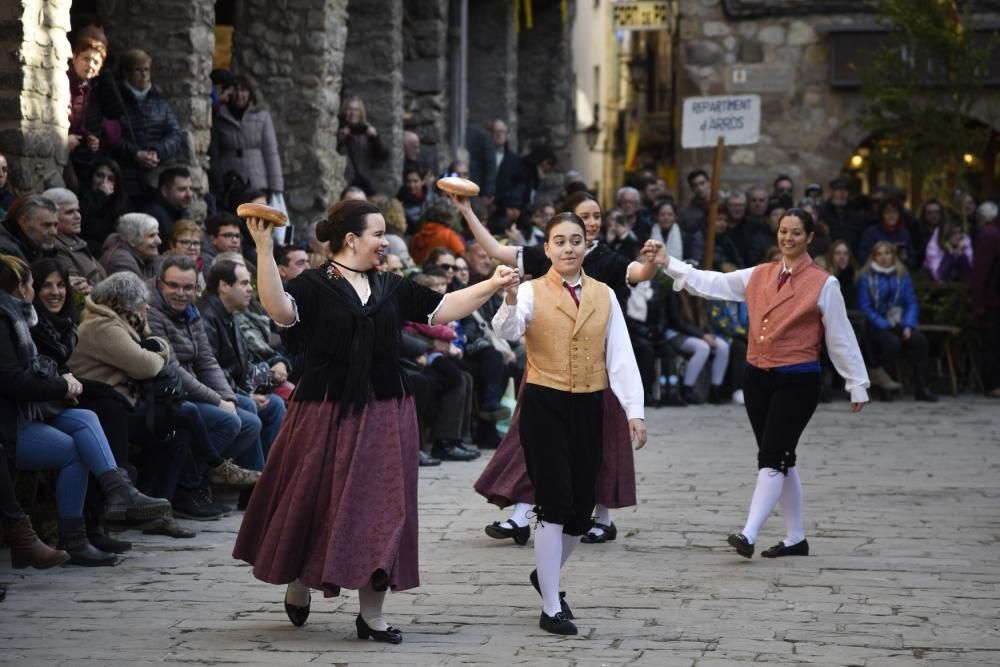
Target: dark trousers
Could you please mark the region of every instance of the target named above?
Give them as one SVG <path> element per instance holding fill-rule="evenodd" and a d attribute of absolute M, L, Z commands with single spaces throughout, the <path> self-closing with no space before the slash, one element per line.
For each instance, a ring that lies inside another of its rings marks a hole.
<path fill-rule="evenodd" d="M 155 434 L 148 431 L 146 423 L 146 406 L 144 401 L 138 401 L 128 419 L 129 432 L 134 442 L 139 443 L 142 451 L 140 467 L 154 466 L 164 468 L 159 472 L 148 469 L 140 470 L 140 476 L 151 489 L 149 479 L 164 477 L 165 481 L 156 482 L 159 488 L 165 488 L 172 484 L 191 489 L 203 487 L 207 467 L 219 465 L 223 460 L 212 444 L 211 437 L 199 410 L 195 404 L 189 401 L 181 401 L 175 405 L 173 415 L 174 437 L 163 441 Z M 171 482 L 176 467 L 178 480 Z M 172 498 L 172 494 L 160 497 Z"/>
<path fill-rule="evenodd" d="M 647 402 L 651 399 L 653 386 L 658 382 L 655 370 L 655 361 L 660 358 L 662 371 L 668 375 L 673 372 L 674 348 L 664 339 L 652 341 L 642 337 L 633 335 L 631 340 L 643 385 L 644 393 Z"/>
<path fill-rule="evenodd" d="M 730 353 L 729 370 L 731 386 L 734 391 L 744 389 L 744 382 L 746 367 L 747 343 L 745 339 L 734 337 L 730 344 Z"/>
<path fill-rule="evenodd" d="M 16 498 L 14 484 L 9 471 L 8 459 L 2 444 L 0 444 L 0 517 L 6 522 L 12 523 L 21 520 L 25 516 L 24 512 Z"/>
<path fill-rule="evenodd" d="M 535 505 L 539 520 L 562 525 L 564 533 L 572 536 L 584 534 L 592 525 L 592 512 L 596 502 L 596 481 L 602 454 L 603 402 L 602 392 L 574 394 L 528 383 L 522 389 L 519 433 L 528 473 L 535 490 Z"/>
<path fill-rule="evenodd" d="M 1000 387 L 1000 346 L 996 345 L 1000 338 L 1000 311 L 994 310 L 980 320 L 981 336 L 983 343 L 982 376 L 985 391 L 989 392 Z"/>
<path fill-rule="evenodd" d="M 745 370 L 744 379 L 745 406 L 758 446 L 758 468 L 772 468 L 786 474 L 788 468 L 796 465 L 796 448 L 800 437 L 817 407 L 821 385 L 819 372 L 801 373 L 783 373 L 759 369 L 748 365 Z"/>
<path fill-rule="evenodd" d="M 878 329 L 871 327 L 868 332 L 868 337 L 875 351 L 881 367 L 894 379 L 898 379 L 898 364 L 901 353 L 905 352 L 912 369 L 915 385 L 922 386 L 926 383 L 926 368 L 928 360 L 928 340 L 918 329 L 912 329 L 910 339 L 903 341 L 902 336 L 902 329 L 898 327 L 891 329 Z"/>

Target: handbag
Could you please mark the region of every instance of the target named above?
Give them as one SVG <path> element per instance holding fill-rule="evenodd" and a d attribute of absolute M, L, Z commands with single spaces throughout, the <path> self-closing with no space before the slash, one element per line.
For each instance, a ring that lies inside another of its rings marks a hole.
<path fill-rule="evenodd" d="M 171 364 L 165 364 L 153 378 L 139 382 L 140 393 L 144 400 L 145 413 L 144 417 L 147 433 L 160 442 L 165 442 L 174 438 L 176 434 L 175 411 L 177 406 L 183 399 L 183 389 L 180 376 L 175 366 Z"/>
<path fill-rule="evenodd" d="M 75 402 L 71 402 L 66 399 L 39 401 L 33 403 L 34 413 L 39 421 L 48 421 L 57 417 Z M 56 361 L 48 356 L 39 354 L 33 359 L 31 364 L 33 373 L 42 378 L 52 379 L 60 377 L 59 367 Z"/>
<path fill-rule="evenodd" d="M 271 392 L 274 387 L 273 371 L 267 362 L 257 362 L 251 364 L 247 370 L 246 379 L 246 385 L 250 388 L 251 393 L 264 394 Z"/>

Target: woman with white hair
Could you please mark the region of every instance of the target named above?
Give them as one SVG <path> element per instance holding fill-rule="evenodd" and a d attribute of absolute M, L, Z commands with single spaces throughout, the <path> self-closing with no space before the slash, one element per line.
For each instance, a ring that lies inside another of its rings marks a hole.
<path fill-rule="evenodd" d="M 139 213 L 128 213 L 119 218 L 116 233 L 109 236 L 104 246 L 104 254 L 100 260 L 108 274 L 125 271 L 137 274 L 146 281 L 151 281 L 156 275 L 158 252 L 161 241 L 159 234 L 159 224 L 155 218 L 147 214 Z"/>
<path fill-rule="evenodd" d="M 43 195 L 58 206 L 58 230 L 55 241 L 55 260 L 69 273 L 71 287 L 84 294 L 88 294 L 96 284 L 107 276 L 104 268 L 92 253 L 86 241 L 80 236 L 82 220 L 80 204 L 76 194 L 65 188 L 52 188 L 45 191 Z"/>

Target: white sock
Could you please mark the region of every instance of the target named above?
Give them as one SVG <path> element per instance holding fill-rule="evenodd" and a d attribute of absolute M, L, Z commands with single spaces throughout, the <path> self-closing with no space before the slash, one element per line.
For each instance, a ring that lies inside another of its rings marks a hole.
<path fill-rule="evenodd" d="M 595 515 L 595 522 L 601 524 L 610 526 L 611 520 L 610 509 L 600 504 L 597 504 L 594 511 Z M 591 528 L 588 532 L 597 536 L 603 535 L 604 530 L 596 526 Z"/>
<path fill-rule="evenodd" d="M 386 595 L 386 591 L 375 591 L 370 583 L 364 587 L 358 590 L 359 598 L 360 613 L 363 619 L 372 630 L 383 631 L 388 629 L 388 624 L 384 619 L 382 613 L 383 602 Z"/>
<path fill-rule="evenodd" d="M 784 480 L 779 501 L 780 510 L 784 521 L 786 533 L 784 541 L 785 546 L 792 546 L 805 539 L 802 517 L 803 509 L 803 497 L 801 483 L 795 466 L 789 468 Z"/>
<path fill-rule="evenodd" d="M 581 542 L 581 536 L 572 536 L 563 534 L 562 539 L 562 547 L 561 566 L 564 566 L 576 548 Z"/>
<path fill-rule="evenodd" d="M 529 525 L 528 513 L 532 510 L 532 505 L 528 503 L 519 503 L 514 504 L 514 508 L 509 520 L 519 527 L 524 527 Z"/>
<path fill-rule="evenodd" d="M 563 554 L 563 525 L 539 521 L 538 525 L 535 530 L 534 547 L 538 579 L 543 601 L 543 611 L 549 616 L 553 616 L 561 611 L 561 606 L 559 596 L 559 577 Z"/>
<path fill-rule="evenodd" d="M 297 579 L 287 585 L 286 595 L 285 599 L 287 603 L 295 606 L 302 607 L 309 605 L 310 601 L 310 589 L 302 584 Z"/>
<path fill-rule="evenodd" d="M 758 472 L 756 484 L 752 497 L 746 524 L 741 532 L 751 544 L 755 543 L 758 532 L 775 507 L 782 492 L 784 481 L 784 474 L 772 468 L 761 468 Z"/>

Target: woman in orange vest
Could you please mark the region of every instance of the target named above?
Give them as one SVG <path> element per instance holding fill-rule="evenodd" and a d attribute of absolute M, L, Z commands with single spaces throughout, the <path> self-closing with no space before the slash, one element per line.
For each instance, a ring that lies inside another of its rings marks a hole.
<path fill-rule="evenodd" d="M 596 482 L 602 456 L 603 389 L 610 387 L 627 414 L 630 439 L 638 449 L 646 443 L 642 384 L 620 305 L 611 287 L 589 277 L 581 270 L 586 251 L 586 230 L 583 220 L 571 211 L 555 215 L 547 225 L 544 248 L 552 267 L 535 280 L 507 289 L 506 298 L 492 321 L 497 335 L 512 341 L 524 336 L 527 358 L 525 383 L 521 396 L 520 441 L 534 493 L 538 522 L 534 544 L 537 570 L 528 578 L 544 600 L 539 626 L 551 634 L 577 635 L 571 610 L 559 592 L 560 569 L 593 523 L 591 515 L 596 502 Z"/>
<path fill-rule="evenodd" d="M 829 355 L 851 395 L 851 412 L 859 412 L 868 398 L 866 389 L 870 384 L 855 334 L 849 321 L 837 279 L 813 263 L 806 249 L 813 238 L 814 220 L 806 210 L 791 209 L 780 219 L 777 238 L 781 259 L 731 273 L 695 270 L 685 263 L 668 258 L 664 269 L 674 280 L 674 290 L 687 289 L 690 293 L 707 298 L 746 302 L 749 320 L 747 366 L 744 381 L 745 406 L 758 444 L 758 475 L 745 526 L 740 532 L 729 535 L 728 542 L 741 556 L 752 558 L 757 533 L 778 503 L 785 523 L 785 540 L 760 554 L 768 558 L 809 554 L 802 523 L 802 489 L 796 466 L 796 445 L 817 406 L 820 390 L 820 346 L 825 339 Z"/>

